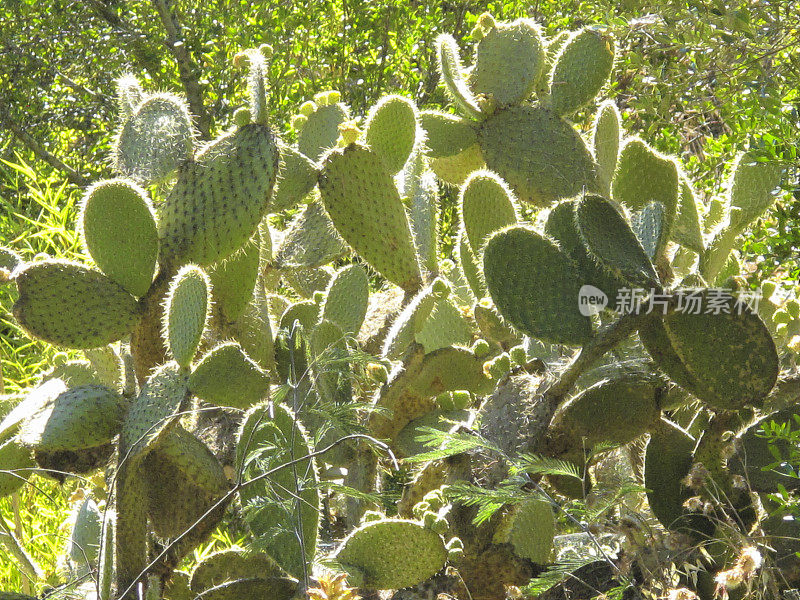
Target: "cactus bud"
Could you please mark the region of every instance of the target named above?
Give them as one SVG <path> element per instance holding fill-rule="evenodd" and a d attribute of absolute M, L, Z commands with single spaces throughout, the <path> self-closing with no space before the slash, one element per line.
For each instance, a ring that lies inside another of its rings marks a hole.
<path fill-rule="evenodd" d="M 252 122 L 252 115 L 250 109 L 246 107 L 240 107 L 234 112 L 233 119 L 235 124 L 239 127 L 244 127 Z"/>
<path fill-rule="evenodd" d="M 317 105 L 313 101 L 309 100 L 302 104 L 299 108 L 299 114 L 308 117 L 317 109 Z"/>
<path fill-rule="evenodd" d="M 338 126 L 340 146 L 346 146 L 356 141 L 360 137 L 361 133 L 356 120 L 350 120 L 342 123 Z"/>
<path fill-rule="evenodd" d="M 383 365 L 378 363 L 369 363 L 367 366 L 367 374 L 375 381 L 382 384 L 388 382 L 388 372 L 387 368 Z"/>
<path fill-rule="evenodd" d="M 274 49 L 270 44 L 266 44 L 266 43 L 259 46 L 258 49 L 259 51 L 266 60 L 272 57 L 274 53 Z"/>
<path fill-rule="evenodd" d="M 235 55 L 232 61 L 234 68 L 243 70 L 249 68 L 250 62 L 250 57 L 246 51 L 242 51 Z"/>
<path fill-rule="evenodd" d="M 479 358 L 487 356 L 490 350 L 490 345 L 486 340 L 482 339 L 477 339 L 474 343 L 471 348 L 472 352 Z"/>
<path fill-rule="evenodd" d="M 291 119 L 291 126 L 294 130 L 298 131 L 302 129 L 308 119 L 306 115 L 300 114 L 294 115 Z"/>

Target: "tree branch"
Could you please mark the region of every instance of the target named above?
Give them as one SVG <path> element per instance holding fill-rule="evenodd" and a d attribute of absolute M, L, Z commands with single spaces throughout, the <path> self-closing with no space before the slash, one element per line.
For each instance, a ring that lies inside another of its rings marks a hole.
<path fill-rule="evenodd" d="M 153 4 L 158 13 L 167 35 L 166 44 L 176 61 L 179 69 L 179 74 L 191 111 L 196 117 L 196 125 L 203 139 L 210 139 L 211 118 L 203 103 L 203 93 L 197 77 L 198 69 L 191 57 L 184 41 L 180 22 L 171 7 L 172 0 L 153 0 Z"/>
<path fill-rule="evenodd" d="M 97 0 L 87 0 L 87 3 L 95 14 L 113 28 L 119 37 L 123 39 L 140 65 L 151 77 L 155 81 L 159 81 L 160 69 L 160 61 L 146 44 L 141 42 L 142 36 L 105 4 Z"/>
<path fill-rule="evenodd" d="M 33 152 L 36 157 L 45 162 L 55 169 L 65 174 L 71 183 L 81 187 L 85 187 L 90 183 L 90 179 L 84 176 L 52 154 L 42 146 L 4 111 L 0 111 L 0 120 L 12 133 L 15 137 Z"/>

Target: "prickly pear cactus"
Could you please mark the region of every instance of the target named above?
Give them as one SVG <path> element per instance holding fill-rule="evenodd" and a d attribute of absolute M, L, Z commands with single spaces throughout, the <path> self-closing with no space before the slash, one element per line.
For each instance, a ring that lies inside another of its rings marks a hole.
<path fill-rule="evenodd" d="M 790 473 L 775 470 L 770 459 L 791 448 L 765 445 L 766 418 L 791 426 L 798 388 L 783 345 L 800 334 L 800 307 L 769 302 L 757 311 L 744 305 L 739 238 L 772 203 L 784 171 L 752 149 L 737 156 L 720 196 L 706 209 L 681 163 L 628 132 L 614 100 L 598 101 L 614 69 L 615 41 L 597 26 L 545 38 L 545 29 L 528 18 L 503 23 L 484 13 L 473 32 L 474 64 L 463 66 L 456 41 L 444 33 L 435 42 L 441 78 L 458 114 L 420 109 L 409 96 L 386 95 L 362 116 L 352 114 L 337 91 L 321 92 L 299 107 L 283 140 L 267 125 L 269 60 L 279 60 L 267 46 L 236 55 L 235 66 L 247 69 L 250 104 L 236 111 L 231 128 L 197 150 L 183 100 L 146 91 L 131 77 L 118 81 L 120 124 L 113 165 L 119 177 L 99 182 L 86 191 L 78 225 L 87 261 L 37 260 L 0 248 L 0 281 L 16 299 L 13 317 L 33 338 L 77 352 L 59 357 L 0 420 L 0 497 L 13 494 L 41 473 L 63 482 L 69 476 L 105 477 L 109 492 L 102 515 L 89 499 L 77 511 L 67 559 L 76 572 L 96 570 L 101 600 L 285 598 L 338 592 L 340 599 L 415 586 L 395 593 L 496 600 L 511 586 L 524 586 L 556 557 L 565 515 L 605 515 L 601 529 L 624 513 L 619 496 L 646 488 L 648 522 L 693 540 L 684 557 L 708 580 L 724 560 L 711 543 L 724 535 L 755 540 L 761 527 L 771 547 L 780 548 L 778 524 L 757 512 L 777 493 L 796 494 Z M 191 575 L 174 569 L 220 526 L 246 546 L 204 556 Z M 633 573 L 654 571 L 634 525 L 623 543 Z M 441 204 L 436 180 L 459 187 L 457 205 Z M 628 456 L 624 483 L 607 471 L 607 462 Z M 315 585 L 322 564 L 339 570 Z M 567 118 L 588 124 L 585 137 Z"/>

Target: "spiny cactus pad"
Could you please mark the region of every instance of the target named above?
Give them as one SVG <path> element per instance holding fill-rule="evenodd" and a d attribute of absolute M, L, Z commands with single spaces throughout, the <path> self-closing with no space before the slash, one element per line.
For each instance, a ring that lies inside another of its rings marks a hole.
<path fill-rule="evenodd" d="M 678 301 L 683 303 L 684 310 L 677 310 L 667 315 L 663 321 L 654 321 L 639 332 L 642 342 L 658 365 L 675 381 L 712 408 L 724 410 L 735 410 L 749 404 L 759 406 L 776 383 L 779 369 L 778 357 L 774 342 L 768 330 L 759 317 L 732 296 L 719 290 L 678 292 Z M 699 297 L 699 313 L 694 308 Z"/>
<path fill-rule="evenodd" d="M 63 392 L 51 402 L 27 417 L 20 430 L 19 438 L 22 443 L 45 452 L 80 450 L 97 447 L 109 443 L 119 432 L 127 405 L 119 394 L 101 385 L 87 385 L 70 389 Z"/>
<path fill-rule="evenodd" d="M 85 498 L 74 513 L 74 522 L 67 546 L 67 555 L 73 565 L 79 565 L 90 569 L 94 567 L 99 556 L 103 515 L 92 498 Z"/>
<path fill-rule="evenodd" d="M 598 177 L 603 188 L 603 192 L 606 197 L 610 197 L 611 183 L 616 166 L 621 140 L 621 117 L 618 109 L 613 101 L 609 100 L 602 103 L 594 120 L 592 134 L 592 147 L 598 170 Z"/>
<path fill-rule="evenodd" d="M 456 155 L 477 143 L 477 136 L 474 126 L 467 121 L 454 115 L 435 111 L 421 111 L 420 116 L 420 123 L 426 134 L 426 154 L 432 158 L 442 158 Z"/>
<path fill-rule="evenodd" d="M 269 391 L 269 378 L 242 350 L 239 344 L 230 342 L 221 344 L 208 352 L 197 365 L 189 378 L 189 389 L 193 394 L 202 399 L 218 405 L 242 409 L 246 409 L 267 396 Z"/>
<path fill-rule="evenodd" d="M 775 198 L 774 192 L 780 183 L 784 167 L 777 161 L 760 161 L 754 153 L 744 152 L 738 155 L 735 160 L 729 185 L 730 214 L 731 225 L 736 228 L 743 229 L 762 214 L 773 202 Z"/>
<path fill-rule="evenodd" d="M 159 212 L 159 232 L 162 243 L 162 262 L 176 266 L 191 262 L 203 265 L 210 265 L 229 256 L 253 236 L 268 207 L 279 163 L 279 156 L 274 135 L 268 126 L 257 124 L 251 124 L 224 135 L 205 148 L 196 158 L 183 166 L 175 184 Z"/>
<path fill-rule="evenodd" d="M 377 271 L 387 279 L 408 291 L 414 291 L 420 287 L 421 274 L 406 212 L 391 176 L 385 169 L 379 156 L 364 146 L 352 144 L 345 148 L 331 152 L 326 158 L 320 181 L 320 187 L 325 207 L 335 226 L 344 239 Z"/>
<path fill-rule="evenodd" d="M 252 297 L 259 271 L 260 258 L 259 251 L 259 245 L 251 240 L 238 251 L 223 261 L 209 269 L 208 276 L 211 285 L 213 302 L 215 306 L 228 321 L 236 321 L 241 315 Z"/>
<path fill-rule="evenodd" d="M 246 553 L 239 549 L 230 549 L 213 553 L 202 560 L 192 571 L 190 584 L 192 591 L 199 594 L 206 590 L 232 580 L 252 578 L 280 577 L 285 575 L 278 565 L 265 553 Z"/>
<path fill-rule="evenodd" d="M 79 226 L 87 249 L 100 270 L 134 296 L 141 297 L 146 293 L 152 281 L 157 261 L 159 248 L 157 228 L 153 208 L 144 190 L 132 182 L 121 179 L 101 181 L 88 189 L 83 201 Z"/>
<path fill-rule="evenodd" d="M 575 211 L 577 200 L 568 200 L 561 203 L 552 208 L 545 224 L 545 233 L 558 243 L 559 248 L 569 256 L 576 264 L 580 273 L 580 280 L 582 285 L 590 285 L 603 291 L 609 299 L 616 299 L 620 288 L 628 287 L 627 283 L 599 265 L 597 261 L 591 257 L 578 231 L 575 216 Z"/>
<path fill-rule="evenodd" d="M 365 125 L 365 142 L 382 160 L 387 171 L 394 175 L 402 169 L 416 145 L 419 127 L 419 118 L 416 106 L 409 100 L 401 96 L 392 95 L 381 98 L 371 110 Z"/>
<path fill-rule="evenodd" d="M 316 552 L 321 502 L 317 485 L 316 466 L 312 459 L 299 460 L 311 453 L 308 439 L 293 413 L 284 406 L 267 402 L 254 406 L 245 416 L 238 438 L 236 453 L 236 467 L 243 470 L 245 480 L 277 468 L 268 478 L 241 488 L 240 499 L 251 511 L 247 521 L 254 535 L 263 536 L 264 549 L 290 575 L 303 576 L 303 562 L 310 560 Z M 268 446 L 275 448 L 265 455 L 257 449 Z M 302 555 L 298 534 L 302 536 L 306 556 Z M 302 523 L 302 532 L 295 531 L 296 523 Z M 292 460 L 298 460 L 292 465 L 279 468 Z M 294 519 L 299 512 L 300 518 Z"/>
<path fill-rule="evenodd" d="M 507 531 L 507 539 L 497 540 L 511 543 L 514 549 L 515 554 L 539 564 L 547 564 L 552 552 L 555 529 L 555 521 L 551 504 L 541 499 L 531 498 L 514 507 L 512 511 L 506 518 L 507 523 L 500 526 Z"/>
<path fill-rule="evenodd" d="M 280 165 L 278 178 L 270 206 L 270 211 L 276 212 L 291 208 L 306 197 L 316 185 L 318 176 L 316 165 L 313 161 L 297 150 L 279 141 L 278 144 L 280 152 Z"/>
<path fill-rule="evenodd" d="M 247 578 L 230 581 L 206 590 L 198 596 L 196 600 L 291 600 L 296 597 L 298 585 L 296 580 L 285 577 L 269 577 L 267 578 Z"/>
<path fill-rule="evenodd" d="M 521 200 L 540 206 L 546 206 L 559 199 L 574 196 L 584 191 L 597 193 L 601 192 L 594 160 L 577 131 L 552 111 L 540 107 L 520 106 L 501 111 L 490 117 L 482 124 L 479 133 L 480 147 L 488 168 L 499 174 L 511 187 Z"/>
<path fill-rule="evenodd" d="M 431 169 L 440 180 L 446 183 L 458 186 L 462 185 L 466 178 L 471 172 L 485 167 L 485 162 L 479 143 L 475 143 L 451 156 L 445 156 L 438 158 L 433 158 L 430 163 Z"/>
<path fill-rule="evenodd" d="M 556 57 L 550 80 L 550 104 L 556 113 L 563 116 L 574 112 L 589 103 L 597 95 L 608 79 L 613 66 L 615 49 L 614 41 L 611 36 L 589 28 L 585 28 L 573 34 L 566 41 Z"/>
<path fill-rule="evenodd" d="M 350 265 L 341 269 L 335 274 L 326 291 L 325 298 L 321 311 L 322 318 L 338 325 L 345 333 L 355 335 L 360 329 L 366 314 L 369 298 L 369 281 L 366 271 L 359 265 Z"/>
<path fill-rule="evenodd" d="M 177 363 L 183 367 L 190 365 L 197 351 L 208 318 L 210 286 L 207 275 L 198 267 L 188 264 L 176 274 L 170 285 L 164 313 L 164 335 L 170 352 Z"/>
<path fill-rule="evenodd" d="M 486 245 L 484 255 L 484 272 L 489 292 L 500 314 L 511 324 L 525 334 L 553 343 L 580 345 L 587 341 L 591 334 L 591 320 L 579 312 L 579 293 L 581 285 L 577 266 L 554 242 L 524 226 L 514 226 L 495 233 Z"/>
<path fill-rule="evenodd" d="M 148 514 L 157 534 L 163 537 L 176 537 L 196 522 L 229 488 L 222 466 L 207 446 L 192 434 L 177 425 L 164 435 L 156 448 L 145 457 L 142 468 L 147 480 Z"/>
<path fill-rule="evenodd" d="M 63 380 L 57 378 L 45 381 L 28 392 L 20 402 L 6 415 L 0 424 L 0 441 L 6 441 L 17 433 L 21 425 L 26 418 L 50 405 L 64 392 L 69 388 Z"/>
<path fill-rule="evenodd" d="M 381 411 L 373 412 L 370 416 L 369 426 L 375 437 L 393 439 L 397 433 L 411 421 L 435 409 L 435 397 L 446 391 L 464 390 L 477 394 L 489 393 L 494 382 L 483 370 L 483 360 L 465 348 L 451 347 L 441 348 L 426 355 L 422 346 L 414 344 L 403 358 L 402 367 L 392 372 L 389 380 L 375 393 L 374 406 Z"/>
<path fill-rule="evenodd" d="M 276 250 L 272 263 L 279 268 L 300 267 L 319 267 L 337 259 L 344 255 L 346 251 L 346 245 L 339 235 L 325 212 L 324 208 L 320 202 L 315 200 L 309 203 L 302 212 L 295 219 L 286 231 L 280 245 Z"/>
<path fill-rule="evenodd" d="M 193 150 L 193 130 L 188 109 L 184 101 L 176 96 L 168 94 L 151 94 L 138 106 L 124 123 L 115 141 L 113 152 L 113 168 L 124 177 L 129 177 L 142 185 L 147 186 L 164 181 L 177 169 L 179 165 L 191 157 Z"/>
<path fill-rule="evenodd" d="M 526 99 L 532 92 L 536 83 L 542 72 L 544 61 L 544 44 L 537 26 L 527 19 L 519 19 L 509 23 L 497 23 L 487 31 L 477 45 L 475 55 L 475 64 L 469 75 L 468 82 L 474 94 L 485 97 L 496 105 L 505 106 L 516 104 Z"/>
<path fill-rule="evenodd" d="M 577 230 L 591 258 L 615 277 L 647 289 L 659 287 L 659 281 L 655 269 L 639 241 L 624 218 L 610 202 L 599 196 L 587 195 L 578 201 L 575 208 L 575 219 Z"/>
<path fill-rule="evenodd" d="M 337 103 L 319 107 L 307 116 L 307 120 L 303 125 L 298 137 L 298 148 L 301 153 L 313 161 L 318 161 L 326 151 L 336 146 L 339 135 L 339 126 L 350 119 L 349 112 L 343 104 Z"/>
<path fill-rule="evenodd" d="M 77 263 L 59 260 L 47 260 L 40 262 L 32 263 L 16 273 L 15 280 L 19 290 L 19 298 L 12 308 L 13 314 L 20 326 L 32 336 L 55 345 L 73 348 L 94 348 L 114 342 L 129 334 L 139 319 L 141 311 L 135 298 L 121 286 L 102 274 Z"/>
<path fill-rule="evenodd" d="M 651 436 L 646 449 L 644 471 L 648 502 L 653 513 L 664 527 L 671 529 L 680 526 L 681 519 L 684 514 L 683 504 L 690 494 L 689 490 L 683 486 L 682 481 L 690 471 L 695 442 L 691 435 L 674 423 L 662 419 L 659 425 L 651 429 Z"/>
<path fill-rule="evenodd" d="M 680 187 L 678 168 L 673 160 L 657 152 L 640 139 L 635 137 L 625 140 L 620 152 L 612 184 L 612 199 L 633 211 L 638 211 L 652 202 L 659 202 L 664 208 L 663 224 L 658 246 L 658 253 L 662 251 L 671 236 L 679 199 Z"/>
<path fill-rule="evenodd" d="M 458 46 L 454 38 L 448 34 L 440 34 L 436 40 L 436 50 L 439 69 L 445 89 L 455 102 L 460 110 L 467 116 L 474 119 L 481 119 L 481 110 L 475 97 L 469 88 L 465 79 Z"/>
<path fill-rule="evenodd" d="M 483 298 L 487 293 L 484 277 L 477 258 L 470 245 L 466 232 L 461 231 L 456 241 L 457 254 L 458 258 L 458 265 L 473 295 L 477 298 Z"/>
<path fill-rule="evenodd" d="M 654 377 L 647 377 L 634 374 L 600 382 L 582 392 L 565 404 L 556 418 L 560 426 L 567 430 L 576 440 L 584 440 L 585 447 L 589 448 L 601 442 L 625 444 L 646 432 L 651 425 L 659 419 L 660 411 L 661 381 Z"/>
<path fill-rule="evenodd" d="M 187 376 L 176 363 L 172 362 L 163 365 L 155 370 L 143 387 L 139 395 L 133 402 L 124 421 L 120 441 L 121 455 L 131 462 L 151 449 L 159 439 L 178 418 L 182 405 L 189 399 Z"/>
<path fill-rule="evenodd" d="M 415 585 L 434 575 L 444 566 L 447 558 L 447 550 L 440 536 L 417 522 L 395 519 L 387 519 L 368 523 L 352 532 L 342 543 L 336 554 L 336 559 L 346 570 L 348 566 L 354 567 L 362 573 L 364 578 L 363 586 L 380 589 L 397 589 Z"/>
<path fill-rule="evenodd" d="M 13 438 L 4 442 L 0 442 L 0 499 L 16 491 L 24 485 L 35 466 L 30 449 Z"/>
<path fill-rule="evenodd" d="M 484 244 L 489 235 L 497 230 L 517 223 L 517 213 L 512 194 L 503 180 L 495 174 L 489 171 L 476 171 L 469 176 L 462 187 L 460 195 L 460 208 L 462 224 L 473 252 L 476 256 L 480 256 Z"/>
<path fill-rule="evenodd" d="M 698 253 L 702 253 L 705 247 L 695 192 L 686 177 L 682 175 L 680 185 L 680 193 L 678 211 L 672 233 L 672 239 L 686 248 Z"/>

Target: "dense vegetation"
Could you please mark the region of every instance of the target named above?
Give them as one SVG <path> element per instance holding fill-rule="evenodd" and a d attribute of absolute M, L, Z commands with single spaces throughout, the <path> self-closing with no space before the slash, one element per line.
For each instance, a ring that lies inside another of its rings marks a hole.
<path fill-rule="evenodd" d="M 349 598 L 339 572 L 365 596 L 414 584 L 457 597 L 492 598 L 508 593 L 565 597 L 569 572 L 591 583 L 582 596 L 657 597 L 678 590 L 770 598 L 798 584 L 797 501 L 799 459 L 795 364 L 800 345 L 800 304 L 790 296 L 797 276 L 798 8 L 788 3 L 498 2 L 470 3 L 196 3 L 150 2 L 9 2 L 0 8 L 0 173 L 0 244 L 0 275 L 17 285 L 0 285 L 3 415 L 36 387 L 0 427 L 0 466 L 25 475 L 0 474 L 0 542 L 10 558 L 0 566 L 0 590 L 108 598 L 105 586 L 131 598 L 142 570 L 151 597 L 290 597 L 314 586 L 311 598 Z M 664 319 L 604 311 L 590 319 L 576 310 L 579 284 L 589 281 L 613 299 L 626 286 L 668 292 Z M 680 316 L 685 287 L 713 290 L 762 295 L 760 307 L 741 316 Z M 468 66 L 476 43 L 495 48 L 465 81 L 444 32 L 453 35 Z M 96 540 L 115 512 L 117 532 Z M 404 589 L 396 599 L 426 596 Z"/>

